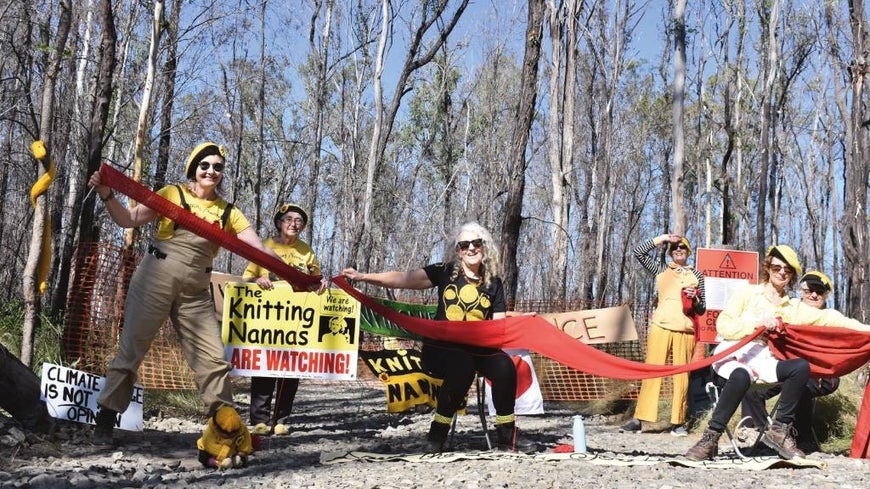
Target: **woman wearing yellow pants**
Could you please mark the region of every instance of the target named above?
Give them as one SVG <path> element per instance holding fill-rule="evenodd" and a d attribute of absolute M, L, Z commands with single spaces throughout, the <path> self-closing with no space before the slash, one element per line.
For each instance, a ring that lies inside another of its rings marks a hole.
<path fill-rule="evenodd" d="M 687 238 L 674 234 L 663 234 L 641 244 L 633 250 L 633 254 L 649 272 L 655 274 L 658 297 L 658 303 L 653 313 L 648 338 L 646 364 L 664 365 L 670 353 L 674 366 L 690 363 L 695 345 L 695 329 L 692 315 L 699 316 L 706 311 L 704 296 L 704 279 L 702 274 L 687 264 L 691 249 Z M 642 429 L 641 421 L 656 422 L 658 418 L 658 404 L 662 378 L 643 379 L 634 417 L 621 428 L 625 431 L 638 432 Z M 684 425 L 686 418 L 688 383 L 688 372 L 673 376 L 673 397 L 671 414 L 672 434 L 676 436 L 687 436 Z M 667 247 L 673 262 L 656 261 L 648 253 L 664 243 Z"/>

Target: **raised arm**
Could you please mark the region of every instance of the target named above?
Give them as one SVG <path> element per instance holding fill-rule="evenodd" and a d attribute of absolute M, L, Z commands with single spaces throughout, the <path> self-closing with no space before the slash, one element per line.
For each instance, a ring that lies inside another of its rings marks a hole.
<path fill-rule="evenodd" d="M 363 273 L 351 268 L 345 268 L 342 273 L 346 279 L 373 284 L 388 288 L 399 289 L 423 289 L 430 288 L 434 286 L 425 271 L 421 268 L 405 272 L 397 271 L 392 271 L 376 273 Z"/>
<path fill-rule="evenodd" d="M 101 184 L 100 172 L 94 172 L 89 179 L 89 183 L 94 189 L 98 196 L 103 202 L 111 218 L 120 226 L 126 228 L 135 228 L 152 221 L 157 218 L 158 214 L 153 210 L 141 204 L 137 205 L 131 209 L 116 199 L 113 190 L 107 186 Z"/>

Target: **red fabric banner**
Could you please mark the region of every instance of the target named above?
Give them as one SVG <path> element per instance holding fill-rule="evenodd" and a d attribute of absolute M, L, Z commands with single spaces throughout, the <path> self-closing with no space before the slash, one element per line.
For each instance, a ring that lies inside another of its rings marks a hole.
<path fill-rule="evenodd" d="M 706 367 L 730 354 L 761 334 L 764 330 L 760 328 L 731 348 L 716 355 L 681 366 L 647 364 L 628 360 L 605 353 L 575 339 L 544 319 L 535 315 L 510 317 L 498 320 L 468 322 L 427 320 L 400 313 L 368 297 L 352 287 L 342 275 L 331 279 L 336 285 L 379 314 L 410 331 L 429 338 L 485 347 L 528 349 L 582 372 L 603 377 L 631 380 L 669 376 Z M 870 358 L 870 333 L 839 328 L 787 325 L 783 333 L 771 332 L 769 346 L 778 358 L 806 358 L 810 363 L 813 376 L 842 376 L 864 365 Z M 215 225 L 210 224 L 105 164 L 100 169 L 103 183 L 118 192 L 128 196 L 202 237 L 272 271 L 295 286 L 304 288 L 318 283 L 320 279 L 295 270 L 278 259 L 256 249 Z M 865 390 L 850 455 L 856 458 L 870 458 L 870 390 Z"/>
<path fill-rule="evenodd" d="M 412 317 L 396 311 L 368 297 L 348 284 L 343 275 L 332 279 L 333 283 L 374 311 L 410 331 L 429 338 L 471 345 L 505 349 L 529 349 L 581 372 L 604 377 L 631 380 L 669 376 L 706 367 L 732 353 L 762 333 L 762 327 L 733 347 L 716 355 L 684 365 L 656 365 L 633 361 L 605 353 L 570 336 L 542 317 L 534 315 L 516 316 L 498 320 L 476 321 L 441 321 Z"/>
<path fill-rule="evenodd" d="M 151 190 L 104 163 L 100 169 L 102 183 L 155 211 L 159 214 L 174 221 L 180 226 L 228 250 L 273 272 L 279 277 L 303 289 L 319 283 L 322 277 L 308 275 L 289 266 L 282 261 L 255 248 L 222 229 L 219 225 L 209 223 L 190 212 L 157 194 Z"/>
<path fill-rule="evenodd" d="M 784 333 L 773 332 L 770 336 L 769 347 L 775 356 L 782 359 L 793 358 L 804 358 L 810 361 L 812 375 L 816 377 L 828 377 L 845 375 L 866 364 L 870 359 L 870 333 L 841 328 L 809 326 L 787 326 Z M 870 458 L 870 389 L 865 388 L 851 447 L 850 456 L 854 458 Z"/>

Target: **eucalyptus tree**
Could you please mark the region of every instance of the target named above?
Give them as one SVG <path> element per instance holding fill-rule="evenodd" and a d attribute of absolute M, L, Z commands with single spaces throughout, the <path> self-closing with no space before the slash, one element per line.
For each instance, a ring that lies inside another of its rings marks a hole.
<path fill-rule="evenodd" d="M 389 0 L 382 0 L 382 7 L 380 12 L 381 28 L 373 77 L 374 118 L 366 163 L 367 168 L 365 186 L 362 202 L 362 216 L 353 238 L 350 256 L 359 261 L 361 267 L 366 268 L 370 258 L 371 244 L 380 240 L 373 235 L 374 225 L 372 206 L 379 166 L 385 164 L 384 156 L 403 98 L 409 91 L 418 71 L 432 61 L 458 23 L 469 2 L 468 0 L 448 1 L 420 0 L 409 17 L 407 45 L 392 96 L 386 105 L 382 83 L 389 32 L 394 28 L 390 12 L 392 4 Z"/>
<path fill-rule="evenodd" d="M 522 210 L 526 184 L 525 175 L 528 162 L 526 154 L 529 132 L 535 113 L 539 64 L 545 14 L 545 5 L 543 0 L 529 0 L 527 10 L 527 22 L 520 84 L 515 109 L 508 158 L 508 185 L 501 230 L 501 253 L 504 266 L 504 283 L 506 300 L 513 302 L 516 298 L 518 279 L 517 253 L 522 223 Z"/>
<path fill-rule="evenodd" d="M 47 277 L 43 276 L 48 266 L 45 247 L 50 243 L 45 224 L 48 216 L 48 196 L 44 193 L 34 198 L 34 216 L 30 244 L 22 281 L 24 304 L 24 322 L 22 328 L 21 362 L 29 366 L 33 356 L 33 340 L 40 323 L 41 296 L 47 289 Z M 58 79 L 71 25 L 71 6 L 68 0 L 62 0 L 59 5 L 60 10 L 54 36 L 50 44 L 50 56 L 45 71 L 39 104 L 38 137 L 45 145 L 48 152 L 47 156 L 39 159 L 35 181 L 52 172 L 52 150 L 54 141 L 53 128 L 56 93 Z"/>
<path fill-rule="evenodd" d="M 867 75 L 870 71 L 866 54 L 870 48 L 867 25 L 868 20 L 863 0 L 849 0 L 848 5 L 850 36 L 848 45 L 851 50 L 845 73 L 851 98 L 849 112 L 844 114 L 846 121 L 846 140 L 843 213 L 841 220 L 841 232 L 846 280 L 846 305 L 848 314 L 867 323 L 870 310 L 870 258 L 867 251 L 870 244 L 868 233 L 868 180 L 870 176 L 870 164 L 868 160 L 868 108 L 868 90 Z"/>

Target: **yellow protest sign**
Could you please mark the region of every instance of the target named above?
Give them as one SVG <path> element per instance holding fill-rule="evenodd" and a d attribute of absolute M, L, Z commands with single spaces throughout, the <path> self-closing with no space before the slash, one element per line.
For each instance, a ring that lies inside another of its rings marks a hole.
<path fill-rule="evenodd" d="M 322 294 L 293 291 L 290 285 L 277 283 L 270 291 L 253 284 L 229 282 L 224 286 L 222 334 L 227 360 L 233 364 L 232 374 L 246 376 L 287 377 L 348 380 L 356 378 L 357 355 L 359 340 L 359 322 L 360 304 L 341 290 L 328 290 Z"/>

